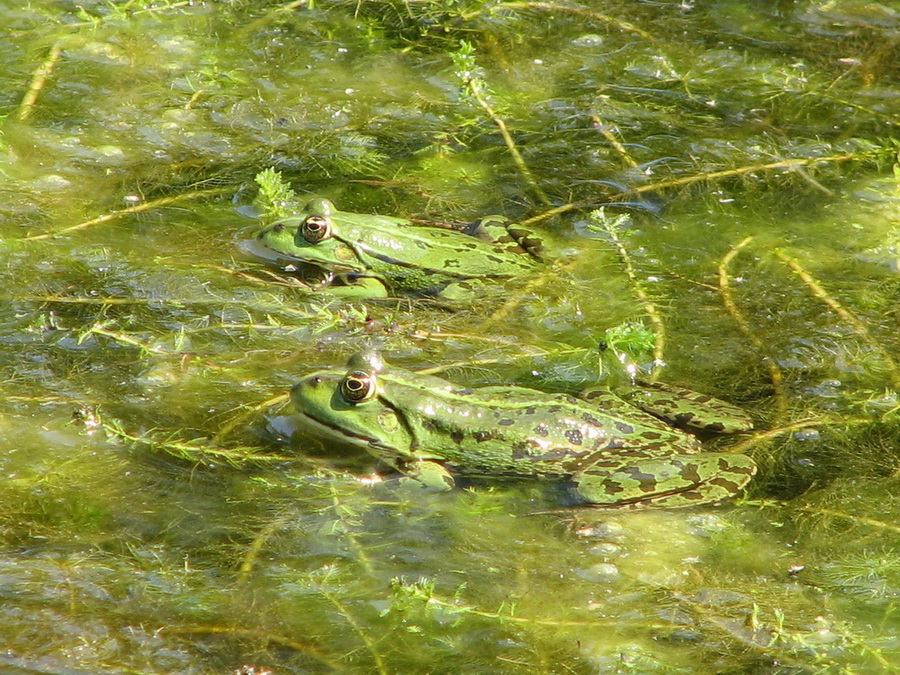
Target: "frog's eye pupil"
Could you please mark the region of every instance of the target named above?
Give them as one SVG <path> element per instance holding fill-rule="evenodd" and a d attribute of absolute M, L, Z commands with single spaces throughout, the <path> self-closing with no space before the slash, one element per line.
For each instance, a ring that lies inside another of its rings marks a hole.
<path fill-rule="evenodd" d="M 363 372 L 350 372 L 341 383 L 341 392 L 345 399 L 350 402 L 355 403 L 361 402 L 371 398 L 375 390 L 375 384 L 372 376 Z"/>
<path fill-rule="evenodd" d="M 331 236 L 331 224 L 330 220 L 321 216 L 311 215 L 304 220 L 300 230 L 303 237 L 307 242 L 315 244 Z"/>

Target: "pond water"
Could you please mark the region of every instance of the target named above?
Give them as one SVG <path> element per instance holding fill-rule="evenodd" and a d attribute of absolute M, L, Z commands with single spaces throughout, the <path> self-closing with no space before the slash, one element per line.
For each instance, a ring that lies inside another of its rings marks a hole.
<path fill-rule="evenodd" d="M 494 1 L 84 2 L 1 0 L 0 327 L 0 670 L 11 673 L 734 673 L 881 672 L 900 670 L 900 365 L 900 12 L 888 2 L 498 2 Z M 741 497 L 690 509 L 565 507 L 552 481 L 462 480 L 455 490 L 432 493 L 398 479 L 366 453 L 322 441 L 299 430 L 286 395 L 299 378 L 373 345 L 404 369 L 426 368 L 466 387 L 514 383 L 556 393 L 627 380 L 622 360 L 647 375 L 732 401 L 751 413 L 757 430 L 708 443 L 752 455 L 760 471 Z M 240 247 L 279 212 L 291 213 L 313 196 L 330 198 L 343 210 L 459 224 L 493 213 L 529 223 L 555 243 L 554 256 L 525 279 L 486 284 L 461 304 L 417 297 L 345 298 L 246 254 Z M 296 194 L 275 205 L 261 197 L 255 176 L 273 167 Z"/>

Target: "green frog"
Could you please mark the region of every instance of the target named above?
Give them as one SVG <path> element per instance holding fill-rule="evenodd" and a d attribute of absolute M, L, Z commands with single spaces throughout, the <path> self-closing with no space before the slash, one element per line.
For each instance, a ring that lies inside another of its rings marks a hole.
<path fill-rule="evenodd" d="M 541 260 L 542 241 L 527 230 L 496 216 L 483 219 L 468 231 L 421 226 L 402 218 L 338 211 L 330 200 L 318 198 L 308 202 L 299 215 L 280 220 L 260 231 L 250 249 L 251 253 L 283 263 L 311 265 L 330 274 L 328 292 L 347 297 L 387 297 L 391 295 L 425 295 L 451 301 L 474 297 L 487 281 L 521 277 L 534 270 Z M 334 276 L 341 284 L 329 285 Z"/>
<path fill-rule="evenodd" d="M 674 507 L 716 502 L 737 494 L 753 476 L 757 467 L 749 457 L 736 453 L 704 452 L 697 438 L 637 408 L 607 390 L 592 387 L 577 398 L 513 385 L 465 388 L 435 376 L 388 366 L 377 351 L 367 349 L 352 356 L 345 368 L 321 370 L 304 377 L 292 390 L 291 399 L 306 427 L 323 437 L 360 447 L 407 476 L 435 489 L 448 489 L 454 485 L 453 474 L 469 476 L 554 478 L 563 481 L 578 502 L 612 507 L 635 505 Z M 708 411 L 696 416 L 713 428 L 735 431 L 753 427 L 747 415 L 737 407 L 709 397 L 704 397 Z M 689 398 L 680 407 L 671 391 L 664 394 L 664 406 L 690 422 L 699 403 Z M 722 413 L 720 422 L 709 422 L 708 409 Z"/>

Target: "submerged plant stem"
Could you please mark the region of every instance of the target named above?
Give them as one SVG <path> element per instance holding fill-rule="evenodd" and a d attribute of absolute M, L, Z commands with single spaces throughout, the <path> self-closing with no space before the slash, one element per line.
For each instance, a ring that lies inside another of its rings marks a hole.
<path fill-rule="evenodd" d="M 549 2 L 538 2 L 512 1 L 498 3 L 490 8 L 491 13 L 495 13 L 499 10 L 520 9 L 529 9 L 548 10 L 558 14 L 569 13 L 610 24 L 621 30 L 634 33 L 645 39 L 654 40 L 653 36 L 642 29 L 627 21 L 581 7 Z M 482 10 L 478 12 L 473 12 L 463 16 L 468 20 L 478 15 Z"/>
<path fill-rule="evenodd" d="M 873 420 L 866 418 L 847 418 L 834 420 L 818 418 L 812 418 L 797 421 L 777 427 L 754 433 L 749 437 L 729 447 L 729 452 L 741 453 L 758 444 L 798 430 L 810 427 L 831 426 L 871 425 Z"/>
<path fill-rule="evenodd" d="M 632 168 L 637 168 L 638 164 L 631 156 L 623 144 L 619 140 L 606 124 L 599 116 L 595 116 L 591 119 L 593 124 L 621 157 L 625 164 Z"/>
<path fill-rule="evenodd" d="M 55 231 L 24 237 L 22 241 L 32 241 L 41 240 L 66 234 L 110 221 L 122 216 L 136 214 L 188 200 L 216 195 L 231 191 L 233 187 L 220 187 L 193 191 L 169 197 L 161 198 L 116 211 Z"/>
<path fill-rule="evenodd" d="M 414 595 L 425 602 L 429 608 L 439 608 L 451 615 L 469 615 L 487 619 L 536 626 L 559 627 L 565 626 L 586 627 L 606 627 L 611 628 L 631 626 L 636 626 L 647 629 L 664 629 L 672 627 L 666 623 L 653 624 L 639 621 L 629 622 L 618 619 L 588 619 L 580 620 L 521 617 L 508 613 L 483 610 L 471 605 L 448 601 L 431 594 L 426 594 L 422 591 L 414 590 Z"/>
<path fill-rule="evenodd" d="M 870 334 L 867 325 L 830 295 L 818 281 L 794 259 L 779 250 L 775 250 L 775 254 L 783 262 L 806 284 L 812 294 L 824 303 L 853 329 L 861 339 L 880 355 L 886 367 L 891 384 L 895 391 L 900 391 L 900 371 L 889 352 Z"/>
<path fill-rule="evenodd" d="M 288 519 L 287 517 L 283 516 L 275 519 L 270 522 L 254 537 L 243 558 L 240 565 L 237 580 L 238 586 L 244 586 L 253 570 L 254 564 L 266 542 L 281 528 Z"/>
<path fill-rule="evenodd" d="M 244 462 L 280 462 L 291 461 L 292 458 L 281 455 L 257 453 L 247 448 L 222 448 L 177 441 L 160 441 L 149 437 L 130 434 L 117 425 L 104 422 L 101 426 L 112 435 L 129 442 L 145 445 L 154 450 L 160 450 L 181 459 L 189 461 L 198 461 L 202 458 L 206 459 L 213 458 L 217 460 L 223 460 L 234 466 Z"/>
<path fill-rule="evenodd" d="M 805 512 L 819 515 L 823 515 L 851 521 L 900 535 L 900 526 L 880 520 L 864 516 L 861 516 L 831 509 L 813 507 L 799 506 L 798 509 Z"/>
<path fill-rule="evenodd" d="M 849 161 L 861 158 L 856 154 L 844 154 L 823 157 L 809 158 L 793 158 L 765 164 L 758 164 L 711 172 L 707 172 L 635 187 L 628 190 L 622 194 L 637 194 L 687 185 L 702 181 L 711 181 L 738 176 L 759 171 L 765 171 L 783 169 L 794 169 L 811 166 L 822 163 Z"/>
<path fill-rule="evenodd" d="M 731 262 L 738 253 L 752 241 L 753 237 L 748 236 L 730 249 L 723 257 L 717 266 L 720 293 L 726 310 L 752 344 L 763 356 L 763 361 L 769 373 L 776 409 L 776 415 L 772 425 L 779 426 L 787 412 L 787 401 L 784 391 L 782 373 L 775 360 L 769 352 L 764 343 L 751 329 L 749 323 L 734 301 L 732 293 L 728 268 Z"/>
<path fill-rule="evenodd" d="M 28 120 L 33 113 L 36 102 L 47 81 L 53 72 L 60 58 L 63 44 L 62 40 L 58 40 L 51 48 L 46 59 L 42 63 L 34 72 L 32 79 L 19 107 L 17 119 L 23 122 Z"/>
<path fill-rule="evenodd" d="M 261 411 L 289 401 L 289 394 L 281 394 L 249 407 L 245 407 L 243 411 L 233 417 L 220 428 L 212 438 L 210 442 L 218 443 L 251 416 Z"/>
<path fill-rule="evenodd" d="M 375 643 L 362 626 L 348 609 L 334 593 L 324 592 L 323 595 L 327 600 L 333 604 L 338 611 L 350 625 L 365 645 L 372 657 L 376 670 L 379 675 L 388 675 L 388 671 L 381 655 L 377 649 Z"/>
<path fill-rule="evenodd" d="M 247 639 L 255 639 L 299 652 L 333 669 L 338 668 L 336 664 L 323 655 L 319 649 L 312 645 L 264 631 L 230 626 L 215 625 L 203 626 L 176 626 L 164 626 L 156 632 L 192 635 L 224 635 Z"/>
<path fill-rule="evenodd" d="M 482 93 L 480 84 L 474 78 L 468 78 L 465 82 L 471 94 L 477 103 L 485 110 L 489 117 L 498 128 L 514 162 L 520 173 L 528 184 L 539 202 L 544 205 L 550 205 L 551 201 L 539 185 L 521 155 L 504 121 L 493 109 Z"/>
<path fill-rule="evenodd" d="M 664 355 L 666 344 L 666 330 L 665 323 L 659 310 L 639 278 L 633 261 L 616 228 L 611 221 L 605 219 L 601 222 L 606 225 L 604 229 L 616 249 L 634 293 L 643 307 L 654 329 L 655 337 L 653 352 L 654 364 L 664 364 Z M 654 368 L 649 377 L 650 382 L 655 381 L 658 369 Z"/>

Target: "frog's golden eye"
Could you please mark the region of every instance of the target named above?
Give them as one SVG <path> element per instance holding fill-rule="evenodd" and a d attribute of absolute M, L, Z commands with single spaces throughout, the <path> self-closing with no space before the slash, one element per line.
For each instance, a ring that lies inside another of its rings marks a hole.
<path fill-rule="evenodd" d="M 374 376 L 363 371 L 350 371 L 340 383 L 340 391 L 345 400 L 352 403 L 357 403 L 365 401 L 373 397 L 376 391 L 376 385 Z"/>
<path fill-rule="evenodd" d="M 318 243 L 332 236 L 332 228 L 331 219 L 316 215 L 310 215 L 305 218 L 300 228 L 300 233 L 305 240 L 309 243 L 314 244 Z"/>

